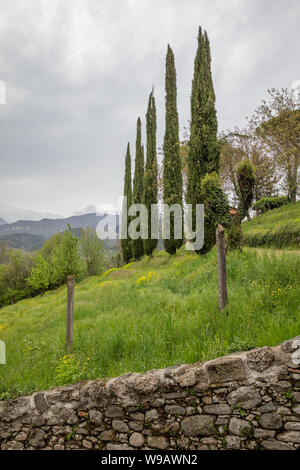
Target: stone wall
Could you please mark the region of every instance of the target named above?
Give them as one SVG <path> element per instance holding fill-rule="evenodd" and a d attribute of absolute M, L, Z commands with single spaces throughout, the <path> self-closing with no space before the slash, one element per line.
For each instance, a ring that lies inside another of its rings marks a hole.
<path fill-rule="evenodd" d="M 139 449 L 274 449 L 291 450 L 300 448 L 300 336 L 275 347 L 268 347 L 230 355 L 204 363 L 176 366 L 161 370 L 150 371 L 144 374 L 130 373 L 115 379 L 84 382 L 31 395 L 0 403 L 0 449 L 99 449 L 116 450 Z"/>

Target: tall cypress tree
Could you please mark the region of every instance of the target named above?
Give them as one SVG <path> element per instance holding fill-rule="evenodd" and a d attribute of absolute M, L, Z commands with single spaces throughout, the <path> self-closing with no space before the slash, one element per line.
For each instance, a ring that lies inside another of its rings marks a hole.
<path fill-rule="evenodd" d="M 133 204 L 141 204 L 143 201 L 144 179 L 144 158 L 143 147 L 141 141 L 141 121 L 140 116 L 137 121 L 136 149 L 135 162 L 135 171 L 133 183 Z M 133 254 L 136 259 L 140 259 L 144 253 L 144 249 L 142 237 L 132 241 L 133 245 Z"/>
<path fill-rule="evenodd" d="M 125 166 L 124 187 L 124 191 L 123 193 L 124 197 L 127 197 L 127 205 L 124 198 L 122 211 L 121 232 L 122 236 L 121 239 L 121 243 L 123 258 L 125 263 L 128 263 L 132 256 L 132 241 L 129 237 L 128 232 L 128 227 L 130 222 L 130 218 L 128 216 L 128 210 L 132 203 L 132 194 L 131 171 L 131 163 L 130 146 L 128 142 L 127 149 L 125 159 Z"/>
<path fill-rule="evenodd" d="M 166 109 L 165 122 L 164 150 L 163 171 L 163 197 L 164 203 L 169 205 L 178 204 L 182 207 L 183 186 L 182 177 L 182 169 L 179 144 L 179 128 L 177 106 L 177 98 L 176 73 L 174 55 L 170 46 L 168 45 L 166 60 L 166 67 L 165 84 L 166 96 L 165 105 Z M 182 222 L 181 239 L 175 239 L 174 228 L 174 213 L 170 213 L 170 239 L 164 239 L 164 246 L 166 251 L 170 254 L 176 253 L 176 249 L 182 245 L 183 241 L 183 217 Z"/>
<path fill-rule="evenodd" d="M 156 108 L 153 89 L 149 96 L 146 118 L 146 133 L 147 137 L 146 150 L 146 161 L 144 179 L 144 187 L 143 202 L 148 211 L 148 237 L 144 241 L 144 252 L 151 258 L 159 240 L 151 238 L 151 204 L 157 204 L 158 200 L 158 181 L 157 183 L 158 174 L 156 150 Z"/>
<path fill-rule="evenodd" d="M 206 32 L 203 33 L 201 27 L 199 27 L 198 42 L 198 46 L 194 64 L 194 73 L 192 85 L 191 104 L 190 148 L 188 163 L 187 202 L 193 205 L 193 228 L 195 231 L 195 205 L 204 203 L 204 196 L 202 193 L 201 182 L 206 173 L 219 172 L 219 158 L 220 154 L 217 137 L 217 121 L 215 105 L 215 97 L 211 69 L 211 57 L 209 40 Z M 206 215 L 204 230 L 204 246 L 198 253 L 204 253 L 210 250 L 215 242 L 215 228 L 213 222 Z"/>

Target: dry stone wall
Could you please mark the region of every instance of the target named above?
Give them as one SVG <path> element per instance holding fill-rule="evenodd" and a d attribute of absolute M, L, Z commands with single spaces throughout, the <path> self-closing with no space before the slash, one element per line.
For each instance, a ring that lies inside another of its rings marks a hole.
<path fill-rule="evenodd" d="M 0 450 L 19 449 L 97 449 L 116 450 L 139 449 L 188 449 L 192 450 L 221 449 L 241 449 L 294 450 L 300 448 L 300 336 L 274 347 L 268 347 L 229 355 L 209 362 L 175 366 L 160 370 L 153 370 L 144 374 L 130 373 L 115 379 L 83 382 L 0 403 Z"/>

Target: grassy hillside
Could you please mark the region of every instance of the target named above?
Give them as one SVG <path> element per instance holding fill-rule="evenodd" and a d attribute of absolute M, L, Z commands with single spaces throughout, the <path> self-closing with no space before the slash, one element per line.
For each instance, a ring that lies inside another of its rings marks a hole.
<path fill-rule="evenodd" d="M 229 305 L 225 315 L 218 311 L 216 255 L 215 248 L 210 254 L 201 257 L 183 252 L 173 257 L 159 251 L 150 262 L 146 259 L 108 272 L 100 277 L 89 278 L 76 286 L 75 296 L 74 346 L 72 355 L 66 357 L 64 350 L 65 328 L 66 292 L 65 286 L 42 297 L 22 301 L 15 305 L 0 310 L 0 339 L 7 343 L 7 365 L 0 365 L 0 399 L 83 379 L 118 375 L 130 371 L 142 372 L 148 369 L 211 359 L 231 351 L 247 349 L 255 346 L 274 345 L 283 340 L 296 336 L 300 330 L 300 252 L 246 249 L 242 254 L 233 253 L 228 256 L 228 277 Z"/>
<path fill-rule="evenodd" d="M 280 208 L 269 211 L 267 213 L 254 217 L 252 221 L 243 223 L 243 229 L 246 245 L 254 247 L 259 246 L 266 246 L 280 248 L 287 247 L 294 248 L 299 247 L 300 237 L 300 200 L 296 204 L 289 204 Z"/>

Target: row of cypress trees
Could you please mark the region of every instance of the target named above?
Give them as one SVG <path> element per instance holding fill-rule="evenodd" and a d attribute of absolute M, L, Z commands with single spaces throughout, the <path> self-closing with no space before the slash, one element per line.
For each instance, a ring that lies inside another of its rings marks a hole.
<path fill-rule="evenodd" d="M 199 27 L 197 52 L 194 63 L 194 72 L 192 84 L 189 153 L 187 163 L 187 184 L 185 198 L 186 202 L 193 205 L 204 203 L 204 196 L 202 188 L 202 181 L 206 174 L 219 173 L 219 162 L 220 154 L 217 136 L 217 120 L 215 104 L 215 94 L 213 84 L 211 68 L 211 56 L 209 40 L 206 32 Z M 128 208 L 132 204 L 144 203 L 148 210 L 148 238 L 135 240 L 129 238 L 121 240 L 124 261 L 127 262 L 132 258 L 138 259 L 146 253 L 150 258 L 159 240 L 151 238 L 151 204 L 158 204 L 158 173 L 156 143 L 156 131 L 157 127 L 155 99 L 153 89 L 149 97 L 146 118 L 146 162 L 144 162 L 144 150 L 141 137 L 141 118 L 137 119 L 137 128 L 133 190 L 131 180 L 131 164 L 130 147 L 128 143 L 125 161 L 124 194 L 127 198 Z M 176 73 L 174 53 L 168 44 L 166 59 L 165 88 L 166 93 L 165 102 L 165 131 L 163 147 L 163 202 L 169 205 L 178 204 L 183 208 L 183 192 L 182 162 L 180 153 L 179 124 L 177 105 L 177 94 Z M 211 217 L 205 216 L 205 243 L 199 253 L 204 253 L 210 250 L 215 242 L 215 224 Z M 170 238 L 164 240 L 164 248 L 169 254 L 174 254 L 183 243 L 184 234 L 180 239 L 175 239 L 174 228 L 174 216 L 171 212 L 170 227 Z M 127 215 L 127 208 L 124 206 L 122 215 L 123 225 L 122 229 L 126 234 L 131 219 Z M 193 230 L 195 230 L 195 211 L 193 211 Z"/>

